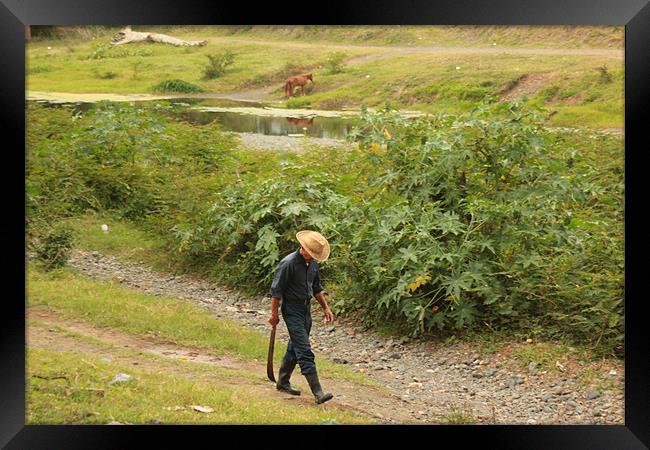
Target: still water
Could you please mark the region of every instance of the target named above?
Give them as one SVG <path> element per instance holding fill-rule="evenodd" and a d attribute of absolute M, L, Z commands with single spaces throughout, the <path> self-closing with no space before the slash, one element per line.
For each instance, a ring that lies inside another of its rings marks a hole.
<path fill-rule="evenodd" d="M 345 139 L 357 120 L 353 116 L 341 117 L 324 117 L 315 112 L 307 117 L 303 109 L 299 114 L 292 114 L 291 110 L 284 112 L 275 109 L 273 114 L 269 114 L 269 110 L 262 109 L 265 105 L 246 103 L 246 108 L 238 108 L 242 104 L 237 102 L 220 100 L 175 99 L 172 103 L 179 107 L 172 115 L 177 119 L 200 125 L 215 124 L 225 131 L 262 134 L 266 135 L 283 136 L 291 135 L 295 136 L 304 135 L 315 138 Z M 43 101 L 36 102 L 45 106 L 70 108 L 75 112 L 86 112 L 94 108 L 95 104 L 91 102 L 76 102 L 72 103 Z M 152 101 L 137 101 L 131 103 L 145 106 Z M 200 108 L 215 108 L 219 111 L 204 110 Z M 228 111 L 235 108 L 239 111 Z M 259 113 L 254 112 L 259 109 Z"/>
<path fill-rule="evenodd" d="M 211 123 L 218 123 L 223 130 L 280 136 L 293 135 L 304 135 L 317 138 L 344 139 L 352 128 L 354 119 L 346 118 L 318 117 L 278 117 L 220 111 L 219 112 L 194 110 L 190 109 L 182 113 L 184 119 L 192 123 L 204 124 Z"/>

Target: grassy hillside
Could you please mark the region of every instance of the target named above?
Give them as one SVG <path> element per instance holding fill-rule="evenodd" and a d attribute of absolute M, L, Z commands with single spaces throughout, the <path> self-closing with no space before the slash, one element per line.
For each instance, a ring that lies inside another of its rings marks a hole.
<path fill-rule="evenodd" d="M 541 48 L 547 47 L 562 48 L 622 48 L 624 41 L 624 26 L 605 27 L 583 26 L 389 26 L 353 26 L 349 25 L 333 26 L 310 25 L 296 26 L 275 25 L 229 26 L 169 26 L 133 26 L 133 31 L 149 31 L 174 34 L 218 35 L 244 38 L 289 41 L 354 44 L 389 46 L 401 45 L 408 46 L 430 45 L 449 46 L 483 46 L 496 44 L 499 46 Z M 85 27 L 34 27 L 32 32 L 34 40 L 52 39 L 75 40 L 109 36 L 119 31 L 120 27 L 89 26 Z"/>
<path fill-rule="evenodd" d="M 387 101 L 400 108 L 431 112 L 444 111 L 455 112 L 466 111 L 485 101 L 520 98 L 545 109 L 553 126 L 619 127 L 623 126 L 623 92 L 624 70 L 622 53 L 611 52 L 622 49 L 623 30 L 615 27 L 220 27 L 153 27 L 148 29 L 187 39 L 209 39 L 205 47 L 175 47 L 163 44 L 139 43 L 111 48 L 110 37 L 117 29 L 104 28 L 65 30 L 60 39 L 36 37 L 27 47 L 27 90 L 34 91 L 92 93 L 152 93 L 156 85 L 167 80 L 181 80 L 202 89 L 206 95 L 259 90 L 259 101 L 283 101 L 283 83 L 287 76 L 297 73 L 313 72 L 315 82 L 307 96 L 293 98 L 283 103 L 288 107 L 308 107 L 322 109 L 358 108 L 362 105 L 381 106 Z M 235 54 L 234 62 L 222 77 L 206 80 L 203 75 L 209 57 L 228 50 Z M 341 53 L 341 64 L 336 69 L 327 61 L 333 53 Z M 386 45 L 406 47 L 400 49 Z"/>
<path fill-rule="evenodd" d="M 623 45 L 623 27 L 528 26 L 327 26 L 254 26 L 244 27 L 231 26 L 219 28 L 224 32 L 236 36 L 243 36 L 272 38 L 279 35 L 285 40 L 309 40 L 342 43 L 416 46 L 422 45 L 445 46 L 483 46 L 496 44 L 500 46 L 521 47 L 596 48 L 609 48 Z"/>

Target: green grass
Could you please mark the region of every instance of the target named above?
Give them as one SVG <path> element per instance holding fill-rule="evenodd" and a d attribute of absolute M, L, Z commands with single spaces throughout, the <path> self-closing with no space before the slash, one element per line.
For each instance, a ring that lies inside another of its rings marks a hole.
<path fill-rule="evenodd" d="M 531 329 L 528 334 L 521 331 L 502 330 L 490 331 L 484 329 L 466 330 L 464 335 L 460 338 L 453 335 L 445 340 L 445 345 L 453 345 L 460 344 L 469 347 L 480 354 L 480 359 L 488 359 L 504 351 L 508 354 L 510 368 L 521 370 L 526 370 L 531 362 L 535 362 L 537 370 L 548 370 L 556 372 L 561 371 L 555 365 L 556 360 L 562 363 L 568 359 L 577 360 L 593 363 L 601 360 L 603 354 L 587 344 L 582 344 L 574 342 L 570 343 L 561 337 L 556 338 L 556 340 L 541 340 L 539 330 Z M 510 355 L 510 348 L 514 349 Z M 533 342 L 527 342 L 528 338 Z"/>
<path fill-rule="evenodd" d="M 193 380 L 163 372 L 153 372 L 138 370 L 115 363 L 109 363 L 83 353 L 35 349 L 28 349 L 27 424 L 103 424 L 113 421 L 131 424 L 145 424 L 157 421 L 166 424 L 285 424 L 354 423 L 369 423 L 369 419 L 344 411 L 285 403 L 255 395 L 243 387 L 219 385 L 199 380 Z M 121 372 L 131 374 L 135 379 L 125 384 L 108 385 L 114 375 Z M 203 413 L 192 410 L 191 405 L 210 406 L 215 412 Z"/>
<path fill-rule="evenodd" d="M 29 267 L 27 282 L 28 306 L 45 306 L 54 310 L 66 317 L 82 319 L 98 326 L 114 328 L 129 333 L 167 340 L 183 345 L 201 347 L 215 354 L 232 354 L 242 358 L 262 362 L 266 360 L 268 337 L 229 320 L 215 319 L 204 310 L 186 301 L 146 295 L 111 282 L 98 282 L 66 270 L 60 270 L 45 274 L 35 268 Z M 372 385 L 363 375 L 354 372 L 346 367 L 317 357 L 316 362 L 323 376 Z M 276 346 L 275 363 L 277 368 L 286 349 L 286 344 L 278 342 Z"/>
<path fill-rule="evenodd" d="M 533 47 L 610 48 L 623 45 L 623 27 L 527 26 L 366 26 L 307 26 L 257 25 L 256 26 L 172 27 L 164 33 L 191 33 L 198 36 L 205 35 L 216 29 L 221 34 L 235 38 L 282 40 L 297 42 L 324 42 L 338 44 L 353 43 L 359 45 L 398 46 L 438 46 L 481 47 L 490 46 L 495 42 L 501 47 Z"/>
<path fill-rule="evenodd" d="M 85 41 L 74 44 L 76 52 L 70 53 L 56 40 L 29 43 L 27 67 L 48 66 L 49 70 L 30 74 L 27 81 L 27 90 L 42 91 L 89 93 L 108 92 L 121 94 L 150 92 L 150 87 L 167 79 L 180 79 L 198 86 L 208 92 L 227 92 L 257 84 L 259 79 L 277 82 L 280 93 L 284 79 L 283 68 L 290 63 L 298 67 L 309 67 L 323 65 L 325 58 L 320 47 L 302 49 L 298 52 L 292 47 L 269 47 L 265 45 L 238 43 L 211 43 L 204 47 L 176 47 L 164 44 L 148 43 L 127 44 L 133 52 L 148 51 L 148 56 L 128 56 L 95 60 L 86 58 L 94 52 L 94 43 Z M 224 76 L 211 80 L 203 80 L 202 70 L 209 54 L 227 49 L 232 50 L 236 58 Z M 116 78 L 104 80 L 95 78 L 93 69 L 100 69 L 118 74 Z"/>
<path fill-rule="evenodd" d="M 72 217 L 64 220 L 74 230 L 76 247 L 89 251 L 96 251 L 102 254 L 114 256 L 124 260 L 139 262 L 141 261 L 156 270 L 172 270 L 179 265 L 169 258 L 163 241 L 152 234 L 144 231 L 131 223 L 110 214 L 102 214 L 90 213 L 83 216 Z M 108 233 L 104 233 L 101 228 L 101 224 L 106 224 L 110 227 Z"/>
<path fill-rule="evenodd" d="M 511 344 L 516 337 L 511 333 L 501 331 L 495 332 L 483 329 L 485 330 L 469 332 L 462 338 L 462 343 L 469 345 L 477 351 L 481 356 L 481 358 L 488 358 L 490 356 L 495 354 L 506 345 Z"/>
<path fill-rule="evenodd" d="M 151 362 L 158 366 L 164 366 L 175 373 L 184 375 L 193 378 L 218 378 L 224 382 L 246 380 L 251 383 L 257 383 L 268 380 L 264 375 L 244 370 L 222 367 L 211 364 L 194 361 L 168 358 L 144 351 L 126 348 L 110 343 L 88 335 L 79 333 L 62 326 L 33 319 L 28 319 L 28 325 L 30 329 L 45 328 L 53 330 L 82 344 L 88 344 L 98 351 L 110 352 L 110 356 L 119 363 L 124 364 L 131 363 L 135 358 L 139 361 Z"/>
<path fill-rule="evenodd" d="M 563 126 L 621 127 L 623 123 L 623 75 L 621 70 L 612 70 L 613 81 L 609 83 L 600 83 L 597 78 L 597 68 L 612 61 L 598 57 L 575 56 L 562 58 L 555 56 L 523 55 L 436 54 L 432 55 L 409 55 L 371 60 L 361 65 L 349 68 L 345 73 L 333 75 L 317 74 L 318 82 L 311 95 L 293 98 L 287 103 L 287 107 L 327 109 L 332 104 L 338 108 L 359 106 L 362 102 L 368 106 L 381 106 L 387 101 L 400 108 L 435 113 L 442 111 L 456 113 L 470 110 L 489 98 L 498 100 L 506 86 L 525 74 L 543 74 L 546 78 L 546 83 L 555 86 L 560 93 L 581 93 L 586 100 L 576 105 L 570 94 L 564 99 L 545 98 L 541 88 L 527 96 L 531 104 L 557 113 L 551 116 L 550 125 Z"/>
<path fill-rule="evenodd" d="M 609 391 L 615 391 L 622 394 L 624 391 L 624 383 L 617 382 L 617 376 L 609 376 L 595 368 L 592 367 L 582 368 L 578 377 L 578 382 L 585 388 L 595 389 L 602 392 Z"/>
<path fill-rule="evenodd" d="M 571 352 L 569 347 L 561 344 L 551 343 L 537 343 L 524 346 L 515 351 L 513 355 L 520 369 L 526 369 L 530 363 L 534 362 L 538 370 L 545 370 L 557 372 L 561 370 L 556 366 L 556 362 L 562 363 L 568 356 Z"/>
<path fill-rule="evenodd" d="M 603 111 L 596 107 L 587 106 L 583 107 L 575 106 L 565 106 L 557 108 L 552 108 L 559 110 L 558 114 L 552 117 L 549 124 L 553 126 L 574 126 L 580 124 L 595 128 L 600 127 L 608 128 L 611 127 L 622 127 L 624 124 L 624 118 L 622 114 L 614 112 L 610 110 Z"/>

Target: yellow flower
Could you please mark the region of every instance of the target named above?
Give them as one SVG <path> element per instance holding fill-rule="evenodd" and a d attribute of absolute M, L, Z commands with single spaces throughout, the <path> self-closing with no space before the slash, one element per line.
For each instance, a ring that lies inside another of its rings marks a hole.
<path fill-rule="evenodd" d="M 424 285 L 428 283 L 427 282 L 431 280 L 431 276 L 428 272 L 424 274 L 417 277 L 416 280 L 407 286 L 407 290 L 411 293 L 415 292 L 419 287 Z"/>
<path fill-rule="evenodd" d="M 503 175 L 499 178 L 504 181 L 506 180 L 506 179 L 505 175 Z"/>
<path fill-rule="evenodd" d="M 392 139 L 392 135 L 390 133 L 387 129 L 384 129 L 384 134 L 387 138 Z"/>
<path fill-rule="evenodd" d="M 376 154 L 380 152 L 381 150 L 381 148 L 379 144 L 377 143 L 373 143 L 370 147 L 369 151 L 372 153 Z"/>

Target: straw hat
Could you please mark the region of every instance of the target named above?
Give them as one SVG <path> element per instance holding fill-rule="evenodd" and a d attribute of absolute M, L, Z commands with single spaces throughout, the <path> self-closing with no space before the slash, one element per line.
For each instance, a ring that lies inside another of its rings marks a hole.
<path fill-rule="evenodd" d="M 315 231 L 304 230 L 297 232 L 296 237 L 302 246 L 317 262 L 323 262 L 328 259 L 330 252 L 330 247 L 328 241 L 319 233 Z"/>

